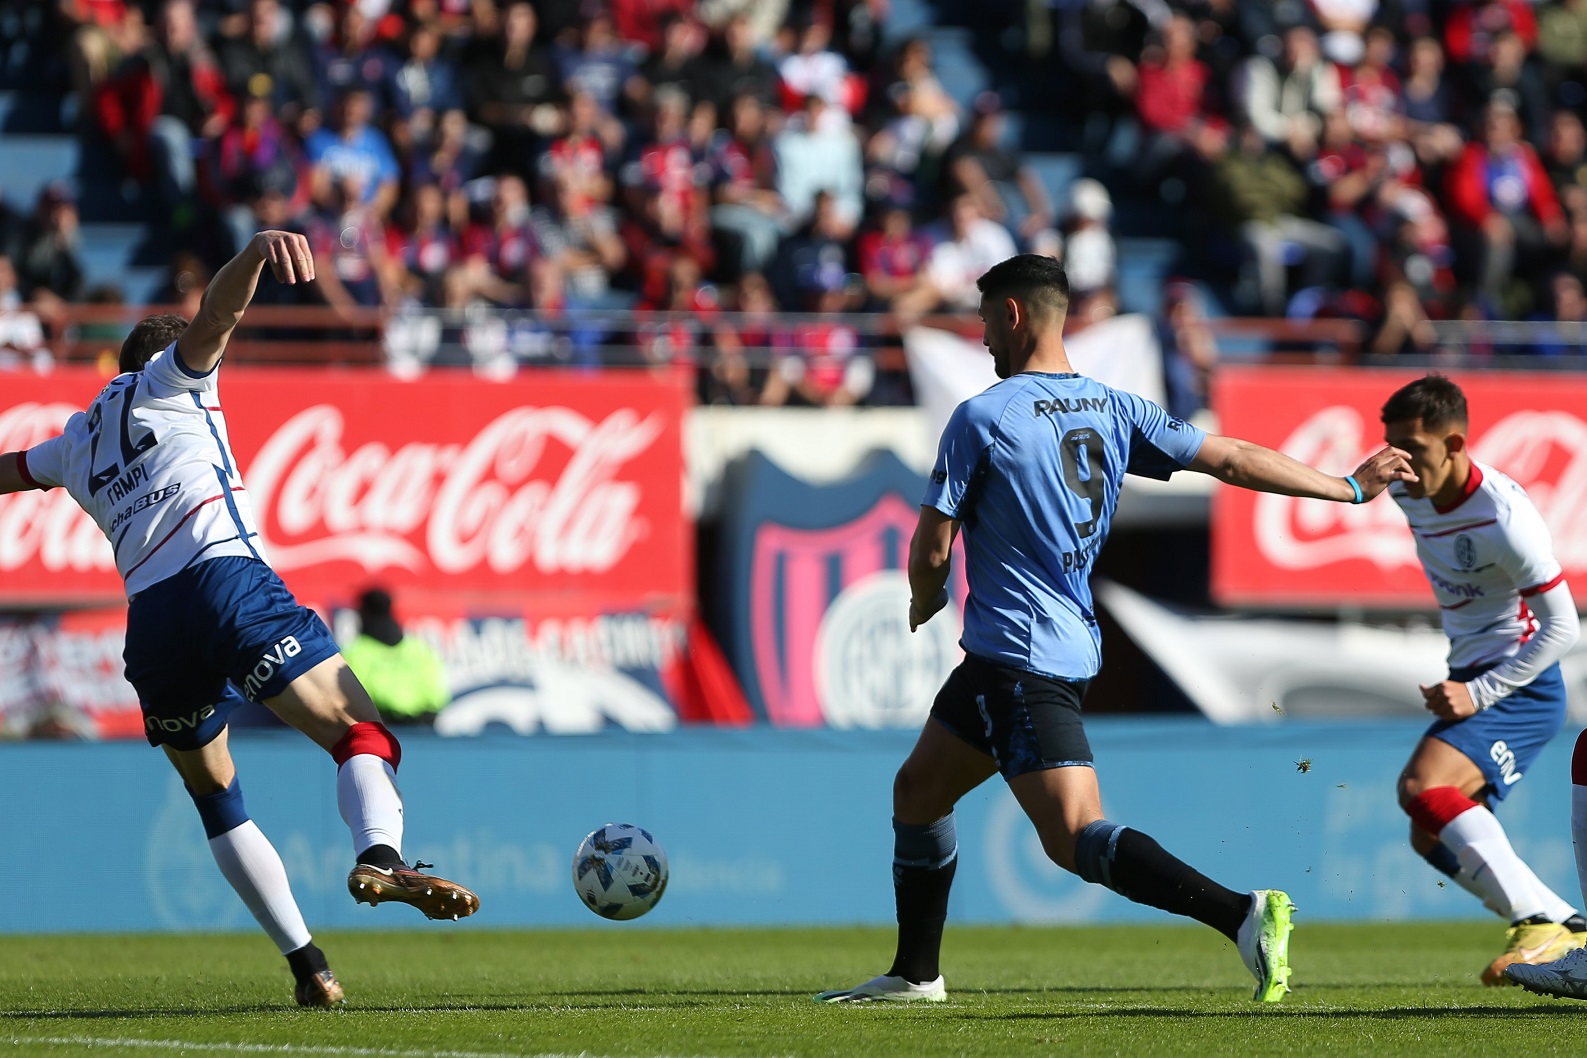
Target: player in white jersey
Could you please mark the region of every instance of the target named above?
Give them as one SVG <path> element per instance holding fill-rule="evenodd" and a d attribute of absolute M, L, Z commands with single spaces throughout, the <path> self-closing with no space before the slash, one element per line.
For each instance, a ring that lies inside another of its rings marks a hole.
<path fill-rule="evenodd" d="M 92 516 L 111 542 L 129 601 L 125 675 L 138 693 L 149 743 L 163 747 L 194 799 L 216 863 L 287 960 L 296 980 L 295 999 L 303 1006 L 335 1006 L 344 992 L 308 932 L 276 850 L 248 816 L 227 744 L 227 717 L 245 699 L 262 703 L 329 752 L 337 765 L 337 800 L 357 857 L 347 883 L 355 899 L 372 904 L 392 900 L 412 904 L 432 919 L 472 915 L 479 900 L 463 886 L 424 874 L 402 860 L 403 808 L 394 777 L 402 752 L 316 614 L 299 605 L 266 560 L 227 434 L 218 394 L 217 371 L 228 340 L 251 300 L 266 263 L 280 282 L 313 281 L 315 264 L 302 235 L 266 230 L 216 274 L 192 323 L 172 315 L 152 316 L 135 326 L 120 351 L 120 374 L 56 436 L 24 452 L 0 454 L 0 493 L 63 487 Z"/>
<path fill-rule="evenodd" d="M 1431 374 L 1394 392 L 1381 411 L 1387 443 L 1408 453 L 1418 480 L 1391 484 L 1389 492 L 1406 516 L 1450 642 L 1447 679 L 1420 688 L 1427 707 L 1437 718 L 1419 742 L 1398 782 L 1399 801 L 1412 820 L 1411 842 L 1415 850 L 1508 922 L 1506 949 L 1481 973 L 1484 984 L 1503 985 L 1508 965 L 1549 962 L 1582 945 L 1587 926 L 1577 910 L 1547 887 L 1516 853 L 1489 805 L 1503 800 L 1565 721 L 1565 689 L 1558 663 L 1579 636 L 1579 619 L 1546 525 L 1522 488 L 1500 471 L 1472 460 L 1466 441 L 1468 418 L 1465 396 L 1450 379 Z"/>

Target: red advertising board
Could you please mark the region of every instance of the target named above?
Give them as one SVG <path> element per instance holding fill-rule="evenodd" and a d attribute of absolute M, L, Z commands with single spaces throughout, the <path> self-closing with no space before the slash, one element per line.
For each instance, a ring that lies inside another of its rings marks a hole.
<path fill-rule="evenodd" d="M 535 602 L 541 612 L 591 614 L 680 605 L 693 595 L 693 536 L 683 511 L 682 421 L 689 393 L 683 379 L 646 373 L 538 373 L 499 383 L 439 372 L 409 383 L 375 372 L 233 369 L 223 369 L 222 404 L 269 559 L 302 599 L 322 605 L 345 600 L 361 586 L 377 580 L 416 604 L 444 597 L 454 605 Z M 0 497 L 0 606 L 58 607 L 115 601 L 122 592 L 107 542 L 63 490 Z M 45 377 L 10 375 L 0 386 L 0 452 L 27 447 L 58 431 L 65 419 L 92 399 L 105 380 L 90 369 L 66 369 Z"/>
<path fill-rule="evenodd" d="M 1236 488 L 1220 488 L 1214 499 L 1212 529 L 1212 593 L 1220 605 L 1285 608 L 1326 607 L 1432 608 L 1434 604 L 1402 514 L 1387 496 L 1359 506 L 1254 493 Z M 1587 584 L 1587 378 L 1565 374 L 1451 372 L 1469 399 L 1471 449 L 1475 458 L 1506 473 L 1525 488 L 1551 528 L 1557 555 L 1571 580 Z M 1346 474 L 1384 443 L 1378 409 L 1393 391 L 1420 375 L 1420 371 L 1252 367 L 1221 370 L 1212 393 L 1220 432 L 1265 444 L 1331 473 Z"/>

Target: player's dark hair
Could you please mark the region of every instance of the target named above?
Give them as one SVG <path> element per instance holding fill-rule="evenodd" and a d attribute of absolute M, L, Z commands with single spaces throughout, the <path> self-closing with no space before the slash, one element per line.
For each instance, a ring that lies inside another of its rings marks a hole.
<path fill-rule="evenodd" d="M 1014 256 L 995 265 L 984 273 L 977 281 L 977 286 L 983 295 L 995 298 L 1018 297 L 1045 304 L 1062 316 L 1067 310 L 1070 299 L 1070 289 L 1066 271 L 1056 259 L 1042 255 L 1026 253 Z"/>
<path fill-rule="evenodd" d="M 136 324 L 122 345 L 119 356 L 119 370 L 124 373 L 141 371 L 153 356 L 176 340 L 188 326 L 188 322 L 184 317 L 174 314 L 158 314 L 145 318 Z"/>
<path fill-rule="evenodd" d="M 1464 428 L 1469 422 L 1466 398 L 1460 388 L 1447 377 L 1434 373 L 1413 381 L 1392 394 L 1382 407 L 1380 419 L 1385 424 L 1420 419 L 1424 428 L 1434 430 L 1454 425 Z"/>

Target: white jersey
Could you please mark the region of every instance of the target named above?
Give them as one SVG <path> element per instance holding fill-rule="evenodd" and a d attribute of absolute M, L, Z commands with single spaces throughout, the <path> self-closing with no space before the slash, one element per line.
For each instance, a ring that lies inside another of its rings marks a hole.
<path fill-rule="evenodd" d="M 1515 655 L 1539 627 L 1526 598 L 1559 585 L 1563 579 L 1562 567 L 1555 557 L 1548 527 L 1522 488 L 1503 473 L 1474 461 L 1465 492 L 1453 505 L 1440 510 L 1429 498 L 1410 498 L 1402 482 L 1391 483 L 1389 491 L 1406 515 L 1415 538 L 1418 555 L 1439 604 L 1442 626 L 1451 643 L 1448 661 L 1451 668 L 1487 665 Z"/>
<path fill-rule="evenodd" d="M 61 434 L 23 453 L 19 467 L 25 479 L 40 488 L 63 486 L 109 538 L 129 597 L 202 559 L 223 556 L 262 556 L 255 520 L 231 449 L 218 397 L 216 371 L 196 377 L 178 360 L 174 344 L 154 356 L 141 372 L 122 374 L 111 380 L 84 412 L 72 415 Z"/>

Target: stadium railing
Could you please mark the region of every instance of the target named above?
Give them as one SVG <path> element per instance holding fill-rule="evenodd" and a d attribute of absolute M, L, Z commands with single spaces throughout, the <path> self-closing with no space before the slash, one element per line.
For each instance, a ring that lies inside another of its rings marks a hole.
<path fill-rule="evenodd" d="M 432 363 L 483 366 L 493 360 L 509 359 L 521 367 L 571 365 L 640 367 L 683 362 L 710 363 L 719 353 L 723 334 L 735 335 L 746 363 L 760 367 L 780 353 L 816 351 L 822 329 L 844 328 L 857 338 L 856 354 L 871 356 L 882 369 L 904 369 L 902 335 L 913 325 L 953 332 L 980 343 L 980 324 L 973 315 L 935 315 L 907 321 L 886 313 L 745 315 L 623 310 L 544 312 L 496 309 L 389 311 L 378 309 L 256 305 L 250 309 L 228 352 L 232 363 L 409 366 L 419 370 Z M 1367 328 L 1360 321 L 1218 318 L 1205 321 L 1223 356 L 1243 362 L 1340 364 L 1364 362 Z M 113 361 L 123 335 L 139 318 L 175 307 L 72 304 L 62 307 L 50 345 L 57 362 Z"/>

